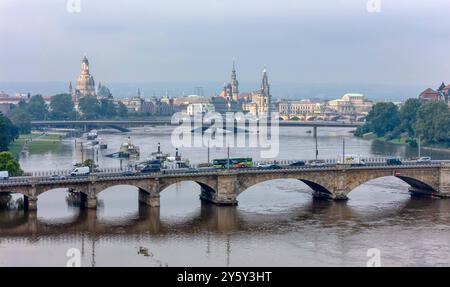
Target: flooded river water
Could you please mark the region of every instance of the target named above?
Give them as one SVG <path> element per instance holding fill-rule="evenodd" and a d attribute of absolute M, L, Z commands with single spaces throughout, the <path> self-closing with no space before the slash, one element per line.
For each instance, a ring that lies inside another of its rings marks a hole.
<path fill-rule="evenodd" d="M 370 181 L 351 191 L 348 202 L 313 201 L 309 187 L 296 180 L 276 180 L 260 183 L 243 192 L 238 198 L 239 205 L 235 207 L 219 207 L 202 203 L 199 199 L 200 188 L 195 182 L 182 182 L 169 187 L 161 193 L 161 208 L 154 208 L 138 205 L 138 189 L 131 186 L 116 186 L 100 192 L 98 210 L 81 210 L 66 203 L 67 190 L 61 189 L 52 190 L 39 196 L 37 212 L 25 212 L 18 210 L 0 210 L 0 266 L 65 266 L 68 259 L 67 250 L 74 247 L 81 251 L 82 266 L 366 266 L 368 249 L 377 248 L 380 252 L 382 266 L 450 266 L 450 200 L 410 198 L 406 184 L 393 176 Z M 417 151 L 410 148 L 356 138 L 346 129 L 320 128 L 318 134 L 319 158 L 335 158 L 342 151 L 342 139 L 346 138 L 346 153 L 376 156 L 384 155 L 415 156 Z M 130 133 L 107 132 L 100 135 L 108 144 L 108 150 L 99 152 L 98 161 L 100 167 L 120 167 L 120 160 L 104 157 L 104 154 L 117 151 L 128 135 L 141 148 L 141 159 L 148 159 L 160 141 L 163 152 L 176 152 L 171 143 L 172 127 L 146 127 L 133 129 Z M 90 154 L 83 155 L 73 139 L 66 139 L 58 151 L 42 154 L 25 155 L 20 159 L 23 170 L 30 171 L 68 169 Z M 284 127 L 280 129 L 280 150 L 278 159 L 312 159 L 314 155 L 314 140 L 308 128 Z M 207 148 L 180 148 L 181 155 L 194 163 L 207 162 Z M 246 156 L 259 159 L 259 149 L 239 148 L 231 150 L 231 157 Z M 211 148 L 210 158 L 227 158 L 226 148 Z M 424 151 L 421 155 L 430 155 L 435 159 L 450 159 L 450 153 Z"/>

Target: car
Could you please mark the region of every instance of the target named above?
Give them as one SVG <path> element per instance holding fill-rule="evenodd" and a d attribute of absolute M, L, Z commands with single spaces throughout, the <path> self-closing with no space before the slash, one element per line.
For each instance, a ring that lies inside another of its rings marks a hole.
<path fill-rule="evenodd" d="M 122 172 L 122 175 L 125 176 L 132 176 L 136 175 L 136 172 L 131 170 L 126 170 Z"/>
<path fill-rule="evenodd" d="M 386 160 L 386 164 L 389 165 L 402 165 L 402 163 L 400 159 L 396 158 L 389 158 Z"/>
<path fill-rule="evenodd" d="M 269 166 L 268 169 L 282 169 L 283 167 L 277 164 L 273 164 Z"/>
<path fill-rule="evenodd" d="M 309 162 L 308 160 L 308 165 L 313 166 L 325 166 L 326 164 L 327 163 L 323 160 L 310 160 Z"/>
<path fill-rule="evenodd" d="M 55 174 L 53 175 L 52 175 L 47 179 L 52 180 L 62 180 L 66 179 L 66 176 Z"/>
<path fill-rule="evenodd" d="M 295 162 L 290 164 L 290 166 L 297 167 L 301 166 L 305 166 L 305 162 L 303 161 L 297 161 Z"/>
<path fill-rule="evenodd" d="M 263 168 L 267 168 L 271 166 L 273 164 L 269 163 L 258 163 L 257 166 L 257 168 L 261 168 L 259 169 Z"/>
<path fill-rule="evenodd" d="M 159 164 L 149 164 L 147 165 L 139 171 L 142 173 L 143 173 L 160 172 L 161 170 L 161 165 Z"/>
<path fill-rule="evenodd" d="M 282 166 L 278 165 L 279 164 L 269 163 L 259 163 L 257 166 L 258 169 L 282 169 Z"/>
<path fill-rule="evenodd" d="M 431 161 L 431 157 L 421 157 L 416 161 L 419 163 L 430 163 Z"/>
<path fill-rule="evenodd" d="M 9 178 L 9 172 L 7 171 L 0 171 L 0 180 L 8 180 Z"/>

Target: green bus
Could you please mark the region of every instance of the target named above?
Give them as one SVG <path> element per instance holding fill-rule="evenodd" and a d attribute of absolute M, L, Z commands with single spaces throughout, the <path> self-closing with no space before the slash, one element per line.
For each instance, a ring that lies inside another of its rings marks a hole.
<path fill-rule="evenodd" d="M 230 168 L 240 168 L 253 167 L 253 159 L 251 158 L 231 158 L 229 159 L 230 163 Z M 214 159 L 213 162 L 213 166 L 218 169 L 223 169 L 227 168 L 228 164 L 228 159 Z"/>

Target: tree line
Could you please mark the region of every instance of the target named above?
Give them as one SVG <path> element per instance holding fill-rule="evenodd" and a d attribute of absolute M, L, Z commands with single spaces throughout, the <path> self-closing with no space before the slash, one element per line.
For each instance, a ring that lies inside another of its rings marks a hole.
<path fill-rule="evenodd" d="M 92 96 L 82 97 L 79 101 L 79 112 L 76 111 L 71 95 L 67 94 L 58 94 L 52 97 L 48 106 L 41 95 L 33 95 L 28 102 L 21 100 L 18 105 L 13 107 L 10 113 L 9 117 L 14 124 L 19 128 L 20 133 L 29 133 L 31 129 L 31 121 L 36 120 L 85 120 L 121 117 L 126 117 L 128 113 L 126 106 L 120 102 L 117 104 L 110 100 L 106 99 L 98 99 Z"/>
<path fill-rule="evenodd" d="M 21 170 L 20 165 L 16 159 L 8 152 L 7 152 L 9 144 L 19 137 L 19 128 L 14 125 L 10 119 L 5 116 L 0 112 L 0 172 L 5 170 L 9 171 L 10 176 L 16 176 L 21 175 L 23 171 Z"/>
<path fill-rule="evenodd" d="M 448 105 L 444 102 L 424 102 L 416 98 L 410 98 L 399 109 L 393 102 L 383 102 L 375 104 L 367 116 L 365 124 L 359 127 L 355 133 L 356 136 L 362 136 L 367 133 L 372 132 L 379 137 L 384 137 L 388 140 L 408 136 L 407 142 L 413 146 L 417 145 L 417 140 L 420 136 L 422 142 L 429 145 L 443 146 L 450 147 L 450 111 Z"/>

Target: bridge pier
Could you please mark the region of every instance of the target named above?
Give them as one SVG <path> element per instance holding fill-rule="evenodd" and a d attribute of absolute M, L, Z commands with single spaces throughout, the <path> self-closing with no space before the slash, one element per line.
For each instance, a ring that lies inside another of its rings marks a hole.
<path fill-rule="evenodd" d="M 24 209 L 27 211 L 33 211 L 37 210 L 37 197 L 24 196 Z"/>
<path fill-rule="evenodd" d="M 87 196 L 85 200 L 84 201 L 84 207 L 90 209 L 96 209 L 97 207 L 97 197 L 95 196 Z"/>
<path fill-rule="evenodd" d="M 152 192 L 150 193 L 140 188 L 139 189 L 139 202 L 140 202 L 151 207 L 159 207 L 160 205 L 160 197 L 159 193 Z"/>
<path fill-rule="evenodd" d="M 237 197 L 238 193 L 237 184 L 237 179 L 236 175 L 222 174 L 217 176 L 217 190 L 215 191 L 205 186 L 202 186 L 201 191 L 200 199 L 204 201 L 212 203 L 218 205 L 238 205 Z"/>
<path fill-rule="evenodd" d="M 439 178 L 439 196 L 444 197 L 450 197 L 450 163 L 441 163 L 440 173 Z"/>

